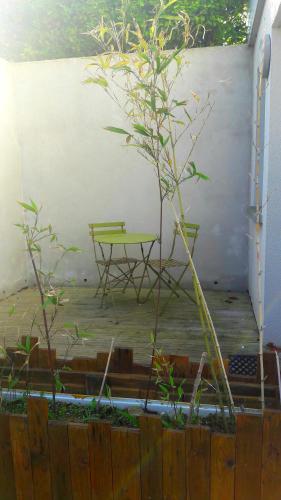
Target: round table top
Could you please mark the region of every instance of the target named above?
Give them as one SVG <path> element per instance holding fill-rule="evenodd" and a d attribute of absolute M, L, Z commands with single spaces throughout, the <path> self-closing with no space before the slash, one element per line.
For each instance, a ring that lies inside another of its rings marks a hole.
<path fill-rule="evenodd" d="M 95 235 L 94 239 L 96 242 L 104 244 L 120 244 L 124 245 L 131 244 L 137 244 L 153 242 L 158 239 L 157 235 L 149 233 L 126 232 L 126 233 L 113 234 Z"/>

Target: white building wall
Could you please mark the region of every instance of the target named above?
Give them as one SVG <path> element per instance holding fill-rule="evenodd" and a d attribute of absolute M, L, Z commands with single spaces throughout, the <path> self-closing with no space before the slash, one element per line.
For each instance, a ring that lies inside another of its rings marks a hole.
<path fill-rule="evenodd" d="M 12 66 L 0 59 L 0 187 L 1 191 L 0 200 L 0 236 L 1 240 L 0 263 L 0 299 L 10 293 L 17 290 L 26 284 L 26 270 L 25 266 L 26 258 L 24 250 L 24 241 L 22 236 L 14 224 L 20 221 L 23 213 L 15 201 L 22 199 L 22 175 L 20 157 L 20 151 L 17 136 L 16 123 L 17 119 L 14 104 L 14 100 L 12 72 Z"/>
<path fill-rule="evenodd" d="M 252 180 L 254 172 L 256 152 L 255 147 L 256 130 L 257 84 L 257 75 L 262 56 L 263 39 L 266 34 L 270 34 L 272 42 L 271 68 L 266 89 L 265 151 L 265 160 L 263 178 L 263 204 L 262 248 L 263 292 L 265 331 L 265 342 L 271 342 L 281 345 L 281 337 L 279 328 L 281 300 L 280 284 L 281 270 L 281 234 L 280 230 L 281 198 L 281 122 L 280 118 L 281 106 L 280 90 L 281 80 L 281 57 L 280 28 L 278 24 L 278 15 L 280 15 L 280 0 L 267 0 L 261 18 L 254 49 L 253 86 L 253 97 L 252 174 Z M 250 222 L 249 267 L 249 288 L 256 313 L 258 300 L 257 293 L 256 252 L 255 243 L 255 227 L 254 222 Z"/>
<path fill-rule="evenodd" d="M 64 60 L 23 63 L 15 65 L 16 104 L 22 160 L 24 172 L 24 193 L 26 198 L 32 197 L 44 206 L 45 222 L 52 222 L 64 242 L 75 244 L 84 250 L 82 254 L 67 259 L 58 276 L 61 280 L 75 278 L 80 283 L 96 283 L 97 277 L 93 263 L 91 246 L 87 226 L 88 222 L 118 219 L 125 220 L 129 231 L 158 232 L 159 207 L 156 180 L 150 166 L 130 148 L 121 147 L 122 136 L 114 136 L 103 130 L 106 125 L 125 126 L 121 113 L 100 88 L 81 85 L 85 75 L 84 69 L 87 59 L 68 59 Z M 201 224 L 201 233 L 196 253 L 199 274 L 204 284 L 220 288 L 247 289 L 248 222 L 246 212 L 248 201 L 251 132 L 252 76 L 252 48 L 242 47 L 219 47 L 189 50 L 188 57 L 190 63 L 177 86 L 178 95 L 183 98 L 193 90 L 204 98 L 210 90 L 215 100 L 215 107 L 198 144 L 194 159 L 200 169 L 210 177 L 210 182 L 190 183 L 186 186 L 186 206 L 190 208 L 188 215 L 190 220 Z M 172 233 L 172 218 L 168 209 L 164 238 L 164 254 L 168 254 L 168 248 Z M 184 249 L 179 249 L 179 256 L 184 256 Z"/>

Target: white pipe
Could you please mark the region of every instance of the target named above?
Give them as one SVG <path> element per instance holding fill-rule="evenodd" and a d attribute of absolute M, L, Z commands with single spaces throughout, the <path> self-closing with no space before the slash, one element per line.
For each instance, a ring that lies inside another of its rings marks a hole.
<path fill-rule="evenodd" d="M 112 406 L 124 410 L 138 407 L 143 410 L 145 406 L 145 400 L 143 399 L 116 397 L 108 398 L 103 397 L 100 401 L 100 405 Z M 78 405 L 89 405 L 95 397 L 90 396 L 62 394 L 56 394 L 56 401 L 59 402 L 70 403 Z M 167 402 L 156 400 L 149 400 L 147 406 L 148 412 L 155 412 L 159 414 L 165 413 L 171 415 L 174 411 L 174 404 Z M 220 407 L 215 405 L 200 404 L 199 415 L 202 417 L 212 414 L 220 413 Z M 26 393 L 26 391 L 12 391 L 2 390 L 2 398 L 12 400 L 22 398 Z M 250 408 L 244 408 L 243 412 L 239 407 L 235 407 L 235 414 L 244 413 L 257 415 L 261 415 L 261 410 Z M 52 394 L 47 392 L 45 393 L 35 391 L 31 391 L 30 396 L 39 398 L 43 397 L 49 400 L 52 400 Z M 177 409 L 181 409 L 184 414 L 189 415 L 190 403 L 176 403 Z M 226 415 L 229 411 L 228 407 L 224 407 Z"/>
<path fill-rule="evenodd" d="M 276 361 L 277 369 L 278 379 L 279 395 L 279 402 L 281 405 L 281 384 L 280 367 L 280 363 L 279 356 L 276 350 L 275 351 Z"/>

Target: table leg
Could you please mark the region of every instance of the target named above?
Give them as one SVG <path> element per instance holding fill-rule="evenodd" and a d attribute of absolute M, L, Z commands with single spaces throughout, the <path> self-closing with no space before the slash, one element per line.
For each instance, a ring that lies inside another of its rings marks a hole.
<path fill-rule="evenodd" d="M 106 275 L 104 283 L 103 291 L 102 296 L 101 306 L 103 305 L 105 294 L 106 296 L 106 288 L 109 281 L 109 271 L 111 263 L 112 253 L 113 249 L 113 245 L 111 243 L 110 248 L 110 254 L 107 267 L 106 265 L 105 267 L 105 271 Z"/>
<path fill-rule="evenodd" d="M 142 288 L 143 283 L 145 274 L 147 271 L 150 255 L 155 241 L 152 241 L 149 250 L 146 257 L 144 254 L 144 250 L 142 242 L 141 245 L 141 249 L 144 265 L 144 270 L 141 279 L 137 295 L 137 302 L 140 303 L 140 295 Z"/>

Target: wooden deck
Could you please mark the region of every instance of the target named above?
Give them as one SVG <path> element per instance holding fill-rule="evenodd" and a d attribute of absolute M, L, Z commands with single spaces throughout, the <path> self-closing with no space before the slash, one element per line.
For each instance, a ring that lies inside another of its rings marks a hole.
<path fill-rule="evenodd" d="M 150 345 L 150 339 L 154 322 L 152 301 L 142 305 L 137 304 L 133 290 L 129 290 L 124 294 L 118 292 L 114 294 L 115 308 L 108 298 L 107 308 L 100 308 L 100 298 L 94 298 L 95 289 L 88 287 L 72 287 L 66 289 L 65 296 L 69 300 L 64 307 L 61 307 L 56 322 L 57 333 L 54 337 L 54 343 L 59 355 L 64 356 L 66 347 L 66 337 L 63 333 L 63 324 L 71 322 L 78 323 L 80 328 L 93 334 L 86 340 L 73 348 L 72 355 L 90 356 L 102 351 L 108 351 L 113 336 L 115 340 L 115 346 L 134 349 L 134 358 L 136 362 L 149 363 Z M 218 291 L 206 291 L 206 297 L 218 335 L 223 355 L 227 356 L 236 353 L 258 353 L 258 332 L 249 297 L 247 293 L 230 293 Z M 165 353 L 188 355 L 195 361 L 199 359 L 204 347 L 196 306 L 184 298 L 174 298 L 160 319 L 159 345 Z M 30 327 L 33 315 L 39 303 L 37 293 L 34 289 L 25 289 L 0 302 L 0 338 L 1 344 L 4 339 L 7 346 L 13 346 L 20 335 L 30 333 Z M 15 313 L 9 317 L 9 311 L 15 304 Z M 34 326 L 33 335 L 38 335 L 38 329 Z"/>

